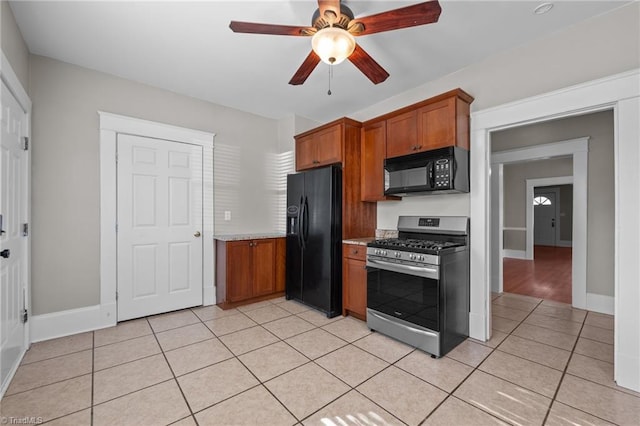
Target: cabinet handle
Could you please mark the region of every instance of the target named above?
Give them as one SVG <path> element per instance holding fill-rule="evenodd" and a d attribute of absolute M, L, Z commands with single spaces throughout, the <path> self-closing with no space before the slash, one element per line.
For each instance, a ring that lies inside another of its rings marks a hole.
<path fill-rule="evenodd" d="M 354 251 L 353 249 L 353 254 L 358 254 L 358 250 L 356 248 Z"/>
<path fill-rule="evenodd" d="M 420 150 L 422 147 L 422 145 L 419 145 L 415 148 L 418 150 Z"/>

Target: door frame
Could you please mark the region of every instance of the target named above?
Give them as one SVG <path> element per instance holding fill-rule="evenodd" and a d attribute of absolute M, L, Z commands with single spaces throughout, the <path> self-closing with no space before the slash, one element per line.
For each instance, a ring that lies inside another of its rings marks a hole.
<path fill-rule="evenodd" d="M 203 227 L 202 231 L 203 251 L 203 305 L 211 305 L 216 303 L 214 280 L 214 212 L 213 208 L 214 198 L 214 186 L 213 155 L 215 134 L 106 112 L 98 111 L 100 124 L 100 302 L 103 319 L 106 318 L 103 326 L 115 325 L 117 318 L 116 300 L 117 282 L 117 235 L 116 231 L 117 217 L 117 179 L 116 154 L 118 133 L 199 145 L 203 147 Z"/>
<path fill-rule="evenodd" d="M 25 114 L 26 118 L 22 132 L 28 138 L 31 145 L 31 128 L 32 103 L 27 93 L 16 74 L 4 53 L 0 48 L 0 78 L 18 102 Z M 24 307 L 30 316 L 32 315 L 31 304 L 31 229 L 26 238 L 25 251 L 21 254 L 24 258 L 24 266 L 22 271 L 24 278 Z M 23 168 L 23 179 L 25 191 L 23 202 L 23 208 L 26 222 L 31 226 L 31 146 L 25 152 Z M 24 328 L 24 350 L 20 356 L 21 359 L 30 345 L 31 333 L 31 321 L 27 321 Z M 20 363 L 19 361 L 14 368 L 9 374 L 6 386 L 10 383 Z M 0 388 L 0 398 L 5 394 L 6 387 Z"/>
<path fill-rule="evenodd" d="M 640 312 L 637 308 L 640 298 L 640 289 L 637 285 L 637 278 L 640 274 L 640 224 L 637 219 L 637 213 L 640 209 L 640 193 L 636 184 L 640 179 L 640 147 L 637 142 L 640 138 L 640 68 L 569 87 L 477 112 L 472 113 L 470 177 L 472 184 L 470 199 L 471 228 L 476 230 L 471 239 L 471 291 L 470 336 L 480 340 L 488 340 L 491 334 L 491 282 L 492 270 L 490 250 L 492 246 L 490 185 L 491 161 L 491 132 L 553 119 L 612 109 L 614 113 L 615 215 L 614 327 L 615 331 L 614 354 L 614 379 L 618 385 L 640 392 Z"/>

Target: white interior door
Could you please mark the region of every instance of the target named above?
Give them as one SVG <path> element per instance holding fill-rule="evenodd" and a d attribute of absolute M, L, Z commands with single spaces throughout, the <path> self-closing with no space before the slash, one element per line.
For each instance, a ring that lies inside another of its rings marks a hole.
<path fill-rule="evenodd" d="M 556 246 L 556 228 L 557 224 L 556 211 L 557 208 L 556 203 L 556 193 L 552 191 L 536 191 L 534 198 L 534 245 Z"/>
<path fill-rule="evenodd" d="M 1 183 L 0 210 L 2 221 L 0 236 L 0 283 L 1 287 L 0 296 L 0 371 L 0 389 L 4 391 L 26 348 L 26 328 L 22 320 L 22 313 L 26 306 L 27 274 L 27 239 L 22 232 L 22 223 L 26 223 L 27 211 L 26 178 L 25 174 L 27 153 L 23 150 L 22 138 L 26 129 L 26 114 L 6 86 L 2 82 L 1 103 L 1 143 L 0 162 L 1 168 L 0 179 Z"/>
<path fill-rule="evenodd" d="M 119 321 L 200 305 L 203 299 L 203 241 L 201 237 L 203 218 L 203 151 L 202 146 L 137 136 L 118 134 L 117 139 L 117 227 L 117 315 Z"/>

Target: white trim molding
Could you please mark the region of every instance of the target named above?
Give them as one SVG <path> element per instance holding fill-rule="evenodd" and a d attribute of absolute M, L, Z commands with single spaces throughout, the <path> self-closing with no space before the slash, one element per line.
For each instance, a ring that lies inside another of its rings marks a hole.
<path fill-rule="evenodd" d="M 527 259 L 526 255 L 526 251 L 522 250 L 508 249 L 503 249 L 502 253 L 502 257 L 521 259 L 525 260 Z"/>
<path fill-rule="evenodd" d="M 613 296 L 609 296 L 592 293 L 587 293 L 586 298 L 587 310 L 610 315 L 614 315 L 615 309 L 615 299 Z"/>
<path fill-rule="evenodd" d="M 115 315 L 116 309 L 115 302 L 110 304 L 103 304 L 39 315 L 32 316 L 32 334 L 33 342 L 37 342 L 66 336 L 95 330 L 111 326 L 115 324 Z"/>
<path fill-rule="evenodd" d="M 215 134 L 99 111 L 100 123 L 100 202 L 101 220 L 100 255 L 100 306 L 114 306 L 113 312 L 101 309 L 103 315 L 102 322 L 97 327 L 116 324 L 116 309 L 117 271 L 116 258 L 117 242 L 115 226 L 117 219 L 116 162 L 117 134 L 127 134 L 199 145 L 203 147 L 203 163 L 205 167 L 203 171 L 203 204 L 212 208 L 204 210 L 202 237 L 203 243 L 203 305 L 215 305 L 214 270 L 214 219 L 213 212 L 214 194 L 213 155 Z"/>
<path fill-rule="evenodd" d="M 612 109 L 614 114 L 615 214 L 615 270 L 614 274 L 615 314 L 614 377 L 616 384 L 640 392 L 640 312 L 637 308 L 640 304 L 640 288 L 637 284 L 640 273 L 640 223 L 637 218 L 640 207 L 640 166 L 640 85 L 640 68 L 630 71 L 492 108 L 472 113 L 470 177 L 472 182 L 470 202 L 471 229 L 475 230 L 471 243 L 471 321 L 478 321 L 481 325 L 470 323 L 470 336 L 480 340 L 486 340 L 490 337 L 491 263 L 491 223 L 490 176 L 491 132 L 559 118 Z M 575 182 L 579 178 L 574 172 Z"/>

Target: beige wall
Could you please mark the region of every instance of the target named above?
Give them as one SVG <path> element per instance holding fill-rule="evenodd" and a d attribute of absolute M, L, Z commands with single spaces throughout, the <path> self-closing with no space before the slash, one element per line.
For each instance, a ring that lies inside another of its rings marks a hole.
<path fill-rule="evenodd" d="M 585 115 L 540 123 L 497 132 L 492 135 L 492 149 L 496 151 L 572 139 L 589 135 L 588 183 L 587 234 L 587 292 L 610 296 L 614 296 L 614 210 L 615 206 L 614 189 L 614 124 L 612 111 L 605 111 Z M 524 226 L 524 224 L 514 225 L 508 226 Z M 505 176 L 505 190 L 507 185 Z"/>
<path fill-rule="evenodd" d="M 504 227 L 526 227 L 526 179 L 532 179 L 565 176 L 573 176 L 572 158 L 560 158 L 547 160 L 533 161 L 524 163 L 506 164 L 503 171 L 504 189 Z"/>
<path fill-rule="evenodd" d="M 39 56 L 31 56 L 31 98 L 33 102 L 33 164 L 33 273 L 32 278 L 33 310 L 35 315 L 99 304 L 99 125 L 98 110 L 216 133 L 214 152 L 216 232 L 268 232 L 273 230 L 274 208 L 271 190 L 267 186 L 271 170 L 264 158 L 278 150 L 278 125 L 276 121 L 220 106 Z M 228 223 L 223 220 L 223 210 L 232 210 L 232 220 Z"/>
<path fill-rule="evenodd" d="M 572 158 L 555 159 L 535 161 L 523 163 L 510 164 L 504 165 L 503 176 L 504 227 L 521 228 L 526 227 L 526 209 L 527 205 L 526 194 L 526 179 L 532 179 L 565 176 L 573 176 Z M 504 230 L 505 242 L 504 249 L 521 250 L 526 250 L 526 232 L 518 230 Z"/>
<path fill-rule="evenodd" d="M 0 36 L 2 53 L 4 53 L 25 90 L 29 93 L 29 88 L 28 84 L 29 76 L 29 52 L 17 25 L 12 11 L 7 0 L 0 0 Z"/>

